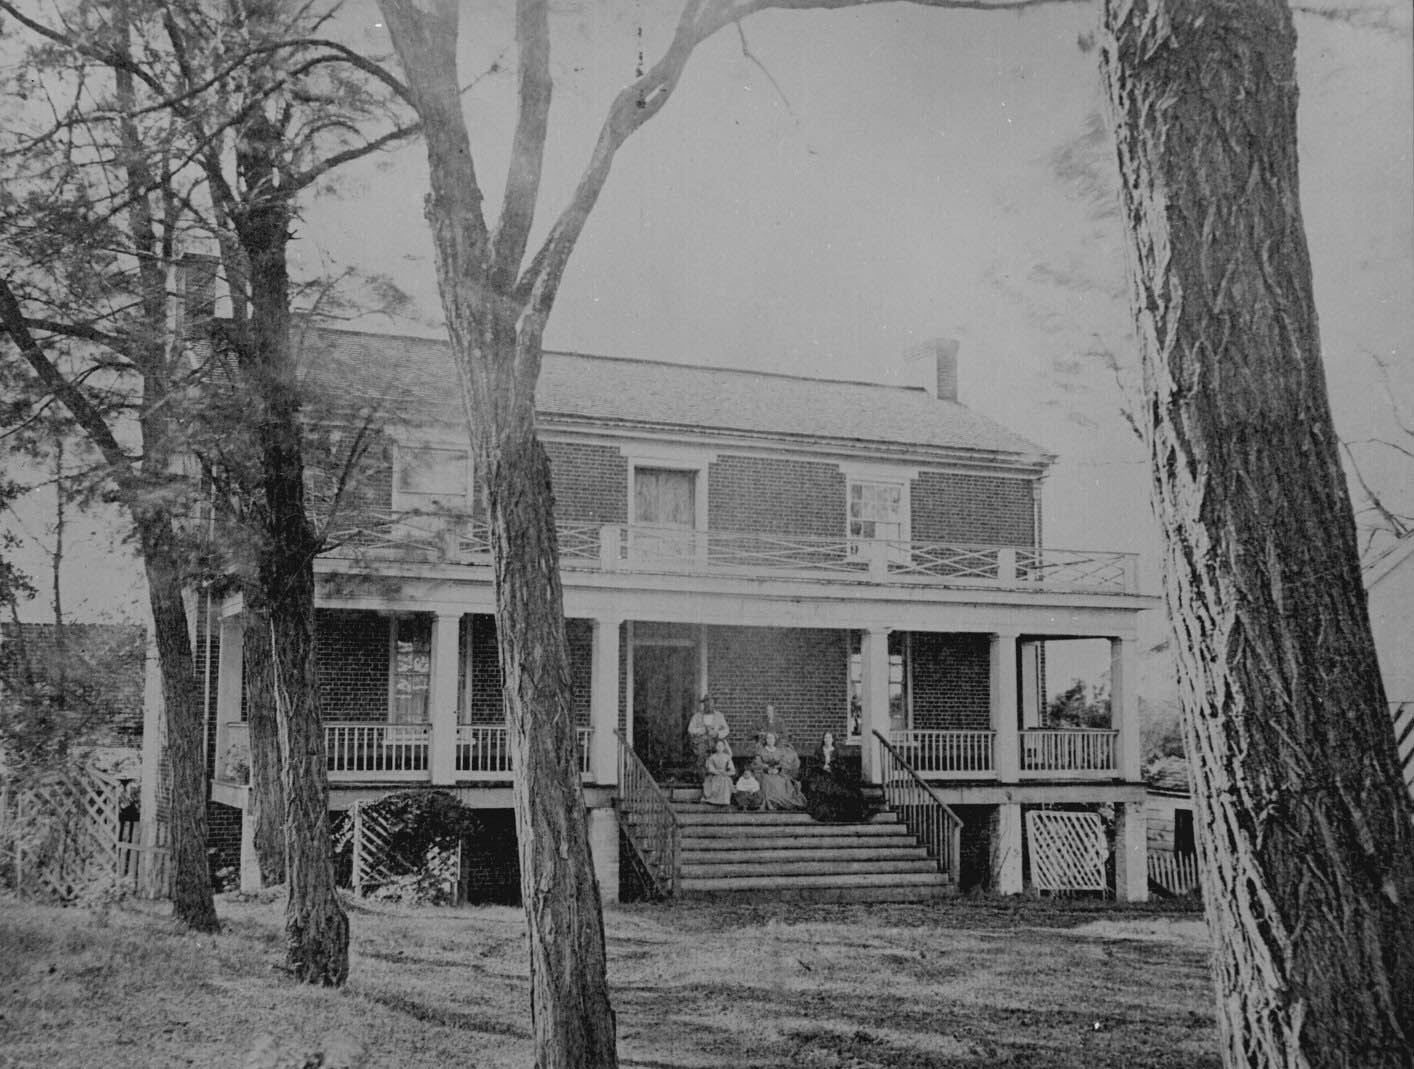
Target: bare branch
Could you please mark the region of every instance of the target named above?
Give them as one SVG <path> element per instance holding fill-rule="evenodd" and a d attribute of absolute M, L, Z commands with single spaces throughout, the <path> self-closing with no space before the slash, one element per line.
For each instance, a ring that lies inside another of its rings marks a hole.
<path fill-rule="evenodd" d="M 292 192 L 306 188 L 320 177 L 344 164 L 377 152 L 397 142 L 417 136 L 422 130 L 422 123 L 413 123 L 396 128 L 364 144 L 333 154 L 314 166 L 289 178 L 289 187 Z"/>

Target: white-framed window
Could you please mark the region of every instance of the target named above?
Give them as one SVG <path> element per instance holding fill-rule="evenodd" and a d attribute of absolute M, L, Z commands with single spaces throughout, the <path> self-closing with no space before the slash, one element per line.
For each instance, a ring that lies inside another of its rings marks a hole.
<path fill-rule="evenodd" d="M 420 724 L 429 722 L 429 700 L 432 672 L 432 618 L 427 613 L 392 617 L 389 629 L 390 646 L 389 699 L 389 722 L 397 724 Z"/>
<path fill-rule="evenodd" d="M 907 731 L 911 725 L 911 704 L 909 658 L 911 650 L 911 636 L 905 633 L 892 640 L 888 660 L 889 731 Z M 862 734 L 864 690 L 862 653 L 856 635 L 849 658 L 848 672 L 849 678 L 846 738 L 851 742 L 860 742 Z"/>
<path fill-rule="evenodd" d="M 396 511 L 447 514 L 468 513 L 471 505 L 472 477 L 469 449 L 448 443 L 400 443 L 395 450 L 393 489 L 393 506 Z"/>
<path fill-rule="evenodd" d="M 857 540 L 883 540 L 898 542 L 906 540 L 908 536 L 907 494 L 908 484 L 904 482 L 857 479 L 850 479 L 847 485 L 847 534 L 852 543 Z"/>
<path fill-rule="evenodd" d="M 699 534 L 708 530 L 708 469 L 716 454 L 693 447 L 679 447 L 669 443 L 655 443 L 643 452 L 629 446 L 622 450 L 628 462 L 627 513 L 629 525 L 628 553 L 633 558 L 668 562 L 680 558 L 694 558 L 706 545 Z"/>

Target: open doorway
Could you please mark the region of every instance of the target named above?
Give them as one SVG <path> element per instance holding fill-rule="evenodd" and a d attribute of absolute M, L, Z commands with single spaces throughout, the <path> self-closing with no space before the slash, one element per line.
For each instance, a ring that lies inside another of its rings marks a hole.
<path fill-rule="evenodd" d="M 686 732 L 697 701 L 698 651 L 695 644 L 635 644 L 633 654 L 633 745 L 640 758 L 657 779 L 672 778 L 674 773 L 685 773 L 691 764 Z"/>

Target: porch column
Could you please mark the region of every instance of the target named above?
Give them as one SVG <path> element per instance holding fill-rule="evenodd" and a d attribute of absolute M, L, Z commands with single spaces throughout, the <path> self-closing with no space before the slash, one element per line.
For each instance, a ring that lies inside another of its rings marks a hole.
<path fill-rule="evenodd" d="M 240 722 L 243 686 L 243 651 L 244 629 L 243 618 L 238 615 L 221 618 L 219 626 L 219 653 L 216 704 L 217 746 L 224 742 L 225 724 Z M 225 755 L 219 751 L 216 755 L 218 770 Z"/>
<path fill-rule="evenodd" d="M 991 725 L 995 735 L 995 762 L 997 780 L 1007 783 L 1015 783 L 1019 778 L 1020 767 L 1017 692 L 1017 632 L 998 632 L 991 635 L 990 662 L 990 699 Z M 1019 837 L 1019 810 L 1017 817 Z"/>
<path fill-rule="evenodd" d="M 1019 643 L 1019 655 L 1021 684 L 1020 699 L 1022 728 L 1040 728 L 1043 701 L 1041 671 L 1041 652 L 1044 643 L 1037 641 Z"/>
<path fill-rule="evenodd" d="M 620 660 L 620 618 L 610 616 L 593 619 L 592 624 L 591 676 L 591 713 L 590 766 L 592 782 L 605 786 L 617 784 L 618 750 L 614 732 L 618 725 Z M 614 832 L 615 879 L 617 871 L 617 831 Z"/>
<path fill-rule="evenodd" d="M 1110 641 L 1111 662 L 1110 669 L 1111 723 L 1119 732 L 1118 770 L 1123 780 L 1133 783 L 1141 782 L 1142 776 L 1141 728 L 1137 700 L 1138 675 L 1136 649 L 1136 641 L 1112 637 Z"/>
<path fill-rule="evenodd" d="M 862 777 L 864 782 L 874 784 L 882 781 L 882 755 L 875 732 L 887 735 L 890 726 L 889 705 L 889 677 L 888 628 L 876 627 L 861 632 L 861 648 L 863 699 L 861 732 L 862 738 Z"/>
<path fill-rule="evenodd" d="M 429 760 L 431 779 L 434 784 L 452 784 L 456 782 L 455 754 L 458 717 L 457 703 L 460 660 L 459 632 L 461 615 L 457 613 L 437 613 L 432 630 L 432 676 L 428 704 L 430 723 Z"/>
<path fill-rule="evenodd" d="M 613 809 L 606 807 L 597 807 L 587 810 L 587 830 L 594 873 L 599 886 L 601 902 L 606 904 L 619 902 L 619 827 L 617 815 Z"/>
<path fill-rule="evenodd" d="M 1119 901 L 1144 902 L 1148 900 L 1147 847 L 1147 831 L 1145 807 L 1142 801 L 1116 804 L 1115 853 L 1115 883 L 1116 897 Z"/>
<path fill-rule="evenodd" d="M 140 893 L 145 897 L 164 897 L 167 890 L 158 884 L 153 849 L 157 844 L 159 819 L 157 804 L 161 756 L 166 747 L 163 685 L 155 640 L 155 626 L 150 615 L 147 622 L 146 647 L 144 665 L 143 726 L 141 750 L 141 775 L 139 791 L 140 841 L 143 851 L 140 857 Z"/>
<path fill-rule="evenodd" d="M 1021 805 L 1012 803 L 1006 803 L 997 806 L 991 829 L 991 864 L 992 886 L 996 893 L 1008 895 L 1021 894 L 1024 889 L 1022 857 L 1022 820 Z"/>

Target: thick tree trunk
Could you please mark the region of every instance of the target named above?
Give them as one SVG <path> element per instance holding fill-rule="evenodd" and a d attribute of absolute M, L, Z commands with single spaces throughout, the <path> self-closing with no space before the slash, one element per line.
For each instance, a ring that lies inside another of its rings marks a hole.
<path fill-rule="evenodd" d="M 1223 1055 L 1227 1066 L 1408 1066 L 1414 1063 L 1414 813 L 1402 785 L 1366 611 L 1353 521 L 1328 405 L 1297 186 L 1294 32 L 1287 6 L 1276 0 L 1107 0 L 1103 63 L 1118 145 L 1123 204 L 1130 235 L 1134 311 L 1143 349 L 1146 433 L 1154 477 L 1154 501 L 1165 539 L 1165 589 L 1174 632 L 1195 796 L 1204 893 L 1212 935 Z"/>
<path fill-rule="evenodd" d="M 244 130 L 240 158 L 242 172 L 256 200 L 236 224 L 251 271 L 251 347 L 242 355 L 248 384 L 256 396 L 264 529 L 259 532 L 258 579 L 270 623 L 276 709 L 282 753 L 287 877 L 286 965 L 302 982 L 342 985 L 348 974 L 348 920 L 337 899 L 329 828 L 327 767 L 314 657 L 314 559 L 320 547 L 306 511 L 300 400 L 291 349 L 287 249 L 291 219 L 289 206 L 278 194 L 279 135 L 257 116 Z"/>
<path fill-rule="evenodd" d="M 182 596 L 182 574 L 176 550 L 176 538 L 169 517 L 136 515 L 145 569 L 163 692 L 167 749 L 172 779 L 169 818 L 169 845 L 173 877 L 172 896 L 174 916 L 192 930 L 207 932 L 218 931 L 207 853 L 205 729 L 200 688 L 195 674 L 189 631 Z"/>
<path fill-rule="evenodd" d="M 271 626 L 268 613 L 259 607 L 260 599 L 256 590 L 247 590 L 245 600 L 247 614 L 244 629 L 243 664 L 250 758 L 250 791 L 246 818 L 254 822 L 253 840 L 260 870 L 262 887 L 270 887 L 284 883 L 286 877 L 283 766 L 280 750 L 280 731 L 277 713 Z"/>
<path fill-rule="evenodd" d="M 514 782 L 522 893 L 529 931 L 532 1023 L 538 1069 L 617 1066 L 615 1021 L 607 986 L 601 898 L 590 855 L 570 694 L 569 668 L 548 460 L 533 428 L 533 390 L 515 390 L 505 381 L 498 392 L 500 405 L 487 399 L 475 403 L 477 468 L 486 492 L 495 578 L 498 638 L 507 720 L 517 773 Z M 504 369 L 511 362 L 504 357 L 495 361 Z"/>

